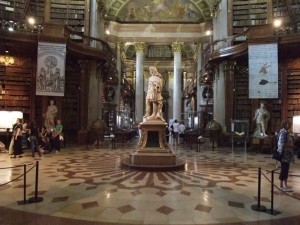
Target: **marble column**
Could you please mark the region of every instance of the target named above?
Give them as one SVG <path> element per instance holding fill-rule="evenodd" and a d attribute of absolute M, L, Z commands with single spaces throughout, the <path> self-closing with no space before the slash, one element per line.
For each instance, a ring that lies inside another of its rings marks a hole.
<path fill-rule="evenodd" d="M 144 59 L 145 43 L 143 42 L 139 42 L 134 44 L 135 49 L 136 53 L 136 77 L 135 96 L 135 119 L 136 123 L 142 122 L 143 120 L 144 97 Z"/>
<path fill-rule="evenodd" d="M 93 37 L 97 38 L 104 39 L 104 19 L 101 15 L 102 10 L 104 10 L 103 7 L 102 1 L 99 1 L 97 4 L 97 0 L 91 0 L 90 3 L 90 36 Z M 91 47 L 97 47 L 97 42 L 93 41 L 91 41 L 90 44 Z"/>
<path fill-rule="evenodd" d="M 122 76 L 122 55 L 121 57 L 123 50 L 124 52 L 124 43 L 122 42 L 118 42 L 117 45 L 117 64 L 118 80 L 118 84 L 116 88 L 115 103 L 117 107 L 117 111 L 120 111 L 120 100 Z"/>
<path fill-rule="evenodd" d="M 173 95 L 173 119 L 181 120 L 181 108 L 182 102 L 181 104 L 182 98 L 182 77 L 181 72 L 182 74 L 181 63 L 181 54 L 182 42 L 173 42 L 172 45 L 172 47 L 174 55 L 174 76 Z"/>
<path fill-rule="evenodd" d="M 88 96 L 88 121 L 89 127 L 92 123 L 92 122 L 99 118 L 102 118 L 102 94 L 103 90 L 102 86 L 102 76 L 99 76 L 97 70 L 97 61 L 91 59 L 90 64 L 90 70 Z"/>
<path fill-rule="evenodd" d="M 214 120 L 216 120 L 221 126 L 224 131 L 226 130 L 225 119 L 225 114 L 226 110 L 225 103 L 226 102 L 225 81 L 224 64 L 219 64 L 218 69 L 215 73 L 214 85 L 213 92 L 214 90 L 213 107 L 213 114 Z"/>
<path fill-rule="evenodd" d="M 201 74 L 202 76 L 201 72 L 203 60 L 202 55 L 203 45 L 202 45 L 198 43 L 197 44 L 195 51 L 195 59 L 197 63 L 196 67 L 197 69 L 196 73 L 197 85 L 197 104 L 196 108 L 197 112 L 201 111 L 202 109 L 202 108 L 199 101 L 201 98 L 200 86 Z"/>

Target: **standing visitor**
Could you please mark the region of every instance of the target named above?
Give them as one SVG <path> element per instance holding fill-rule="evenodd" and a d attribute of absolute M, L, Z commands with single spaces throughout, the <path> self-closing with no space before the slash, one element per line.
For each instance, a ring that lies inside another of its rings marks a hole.
<path fill-rule="evenodd" d="M 290 164 L 290 163 L 293 159 L 293 141 L 291 137 L 288 132 L 288 131 L 290 127 L 290 123 L 287 121 L 282 121 L 281 126 L 281 128 L 278 134 L 278 147 L 277 151 L 281 153 L 282 154 L 281 165 L 281 169 L 279 177 L 280 183 L 280 189 L 285 192 L 290 192 L 293 190 L 288 188 L 287 183 Z"/>
<path fill-rule="evenodd" d="M 60 152 L 61 146 L 61 142 L 63 139 L 63 135 L 62 133 L 63 129 L 63 125 L 61 124 L 61 120 L 59 119 L 58 118 L 57 123 L 55 128 L 55 132 L 54 143 L 53 150 L 56 150 L 56 152 Z"/>
<path fill-rule="evenodd" d="M 37 150 L 40 157 L 41 155 L 41 154 L 38 150 L 38 138 L 39 134 L 38 127 L 37 127 L 35 122 L 33 121 L 32 120 L 29 126 L 28 132 L 30 143 L 32 153 L 32 157 L 35 157 L 35 151 Z"/>
<path fill-rule="evenodd" d="M 184 121 L 181 121 L 179 126 L 178 127 L 179 139 L 179 143 L 182 144 L 184 143 L 184 137 L 185 133 L 184 135 L 185 130 L 185 126 L 183 122 Z"/>
<path fill-rule="evenodd" d="M 179 143 L 179 129 L 178 131 L 179 124 L 177 120 L 178 119 L 175 119 L 173 125 L 172 123 L 173 127 L 173 145 L 177 145 L 178 147 Z"/>
<path fill-rule="evenodd" d="M 16 124 L 14 135 L 14 146 L 13 144 L 14 148 L 13 148 L 14 150 L 13 155 L 15 155 L 11 158 L 22 157 L 22 152 L 23 154 L 22 147 L 22 135 L 23 137 L 22 129 L 22 125 L 23 121 L 22 119 L 18 119 L 17 126 Z"/>

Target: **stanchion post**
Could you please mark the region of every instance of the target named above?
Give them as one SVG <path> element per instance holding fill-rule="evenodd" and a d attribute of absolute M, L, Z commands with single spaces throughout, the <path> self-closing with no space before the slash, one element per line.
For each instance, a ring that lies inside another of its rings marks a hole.
<path fill-rule="evenodd" d="M 26 165 L 25 163 L 23 169 L 24 167 L 24 182 L 23 186 L 24 184 L 23 191 L 23 196 L 24 194 L 23 198 L 23 202 L 26 203 L 26 188 L 27 184 L 26 173 Z"/>
<path fill-rule="evenodd" d="M 23 167 L 23 175 L 24 173 L 23 177 L 24 175 L 23 186 L 23 201 L 18 201 L 17 203 L 20 205 L 25 204 L 27 203 L 26 196 L 26 188 L 27 184 L 26 175 L 26 169 L 27 171 L 26 166 L 26 164 L 24 164 Z"/>
<path fill-rule="evenodd" d="M 265 206 L 261 206 L 260 202 L 261 198 L 260 200 L 261 196 L 261 168 L 259 168 L 258 171 L 258 196 L 257 205 L 252 205 L 251 208 L 252 210 L 264 212 L 268 210 L 266 208 Z"/>
<path fill-rule="evenodd" d="M 272 215 L 276 215 L 280 214 L 280 212 L 275 210 L 274 209 L 274 174 L 275 170 L 272 170 L 271 173 L 271 209 L 268 209 L 267 212 L 268 213 Z"/>
<path fill-rule="evenodd" d="M 274 199 L 274 172 L 272 169 L 271 178 L 271 214 L 273 214 Z"/>
<path fill-rule="evenodd" d="M 43 198 L 42 197 L 38 197 L 38 186 L 39 178 L 38 180 L 39 176 L 39 161 L 36 161 L 36 167 L 35 182 L 35 196 L 29 199 L 30 204 L 31 203 L 35 203 L 43 201 Z"/>

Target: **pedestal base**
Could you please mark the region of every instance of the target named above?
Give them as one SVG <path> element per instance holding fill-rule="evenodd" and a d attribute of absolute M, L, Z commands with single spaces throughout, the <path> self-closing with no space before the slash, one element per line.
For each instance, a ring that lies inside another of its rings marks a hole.
<path fill-rule="evenodd" d="M 136 165 L 175 165 L 176 163 L 176 157 L 174 154 L 165 152 L 166 153 L 160 153 L 142 152 L 138 152 L 130 155 L 130 160 L 131 164 Z"/>
<path fill-rule="evenodd" d="M 123 164 L 129 166 L 133 167 L 146 168 L 162 168 L 183 167 L 184 163 L 180 161 L 176 160 L 176 156 L 170 148 L 166 140 L 166 136 L 165 131 L 167 124 L 159 120 L 151 120 L 144 122 L 140 123 L 141 131 L 141 136 L 138 144 L 136 149 L 130 156 L 129 161 L 124 161 Z"/>

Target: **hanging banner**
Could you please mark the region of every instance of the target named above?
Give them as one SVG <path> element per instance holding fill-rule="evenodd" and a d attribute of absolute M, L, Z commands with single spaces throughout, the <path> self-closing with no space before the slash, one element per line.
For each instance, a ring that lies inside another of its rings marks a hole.
<path fill-rule="evenodd" d="M 64 96 L 65 84 L 65 70 L 66 48 L 66 44 L 51 43 L 43 42 L 39 42 L 38 45 L 37 71 L 36 80 L 36 95 L 57 96 Z"/>
<path fill-rule="evenodd" d="M 277 43 L 273 43 L 269 44 L 249 44 L 248 52 L 249 62 L 249 99 L 274 98 L 278 98 L 278 47 Z"/>

